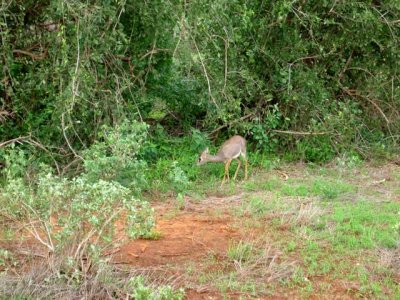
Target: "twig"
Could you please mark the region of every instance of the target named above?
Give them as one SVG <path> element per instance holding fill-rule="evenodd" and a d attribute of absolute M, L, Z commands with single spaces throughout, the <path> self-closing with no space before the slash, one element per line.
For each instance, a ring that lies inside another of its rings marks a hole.
<path fill-rule="evenodd" d="M 48 242 L 43 241 L 40 237 L 35 227 L 33 225 L 32 227 L 34 231 L 35 234 L 33 234 L 33 232 L 28 229 L 38 240 L 48 247 L 48 249 L 52 252 L 54 252 L 55 247 L 54 246 L 51 235 L 51 233 L 46 223 L 46 222 L 43 221 L 38 214 L 31 206 L 26 203 L 23 203 L 23 207 L 24 206 L 28 207 L 37 218 L 39 223 L 40 223 L 43 225 L 44 225 L 46 237 L 47 237 Z M 30 222 L 31 225 L 34 222 Z"/>
<path fill-rule="evenodd" d="M 288 131 L 280 130 L 271 130 L 272 132 L 285 134 L 296 135 L 324 135 L 330 133 L 328 132 L 303 132 L 287 130 Z"/>
<path fill-rule="evenodd" d="M 31 135 L 27 136 L 24 136 L 16 138 L 0 143 L 0 148 L 1 148 L 9 144 L 16 142 L 20 142 L 20 143 L 24 142 L 41 149 L 48 153 L 54 162 L 55 165 L 57 170 L 58 175 L 62 174 L 61 173 L 60 168 L 58 164 L 51 151 L 49 150 L 43 145 L 39 142 L 31 138 Z"/>
<path fill-rule="evenodd" d="M 287 91 L 289 95 L 290 93 L 291 75 L 291 70 L 293 65 L 299 61 L 301 61 L 309 59 L 314 59 L 319 57 L 321 55 L 312 55 L 314 56 L 309 56 L 297 58 L 297 59 L 290 63 L 288 63 L 288 78 Z"/>
<path fill-rule="evenodd" d="M 173 253 L 165 254 L 161 254 L 162 257 L 169 257 L 182 256 L 186 256 L 192 254 L 189 252 L 184 252 L 180 253 Z"/>
<path fill-rule="evenodd" d="M 22 250 L 18 250 L 17 253 L 23 255 L 30 256 L 34 256 L 43 258 L 47 258 L 47 256 L 43 255 L 43 254 L 31 252 Z"/>
<path fill-rule="evenodd" d="M 140 58 L 142 59 L 147 58 L 145 57 L 150 56 L 148 60 L 146 73 L 144 77 L 144 79 L 142 85 L 142 89 L 144 89 L 147 82 L 147 79 L 150 72 L 152 59 L 154 54 L 157 53 L 156 48 L 157 40 L 157 36 L 156 36 L 153 42 L 152 48 L 153 49 L 149 51 L 144 55 Z"/>
<path fill-rule="evenodd" d="M 225 91 L 226 86 L 227 82 L 228 66 L 228 56 L 229 40 L 227 31 L 225 27 L 224 26 L 224 30 L 227 37 L 227 39 L 224 39 L 225 47 L 225 61 L 224 78 L 224 84 L 223 91 Z"/>
<path fill-rule="evenodd" d="M 140 58 L 141 60 L 145 58 L 150 55 L 153 56 L 153 55 L 158 53 L 161 52 L 169 52 L 170 50 L 170 49 L 154 48 L 155 45 L 153 45 L 153 49 L 149 51 Z"/>
<path fill-rule="evenodd" d="M 398 40 L 396 38 L 396 35 L 394 34 L 392 29 L 390 25 L 388 20 L 385 18 L 384 14 L 383 14 L 374 6 L 371 7 L 380 15 L 380 16 L 384 21 L 384 23 L 386 23 L 392 36 L 394 40 Z"/>

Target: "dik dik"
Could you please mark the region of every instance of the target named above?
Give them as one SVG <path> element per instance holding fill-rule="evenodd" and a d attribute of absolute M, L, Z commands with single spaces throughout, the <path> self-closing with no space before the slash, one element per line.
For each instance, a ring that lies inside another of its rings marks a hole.
<path fill-rule="evenodd" d="M 201 153 L 197 164 L 200 165 L 204 164 L 208 162 L 223 162 L 225 166 L 225 172 L 224 177 L 222 181 L 221 186 L 224 184 L 226 179 L 229 181 L 229 168 L 231 163 L 233 159 L 238 159 L 238 166 L 233 179 L 235 180 L 241 165 L 240 157 L 242 157 L 244 161 L 245 173 L 245 179 L 247 179 L 247 165 L 248 163 L 246 155 L 246 141 L 242 136 L 237 135 L 232 137 L 223 143 L 218 152 L 215 156 L 210 154 L 207 148 Z"/>

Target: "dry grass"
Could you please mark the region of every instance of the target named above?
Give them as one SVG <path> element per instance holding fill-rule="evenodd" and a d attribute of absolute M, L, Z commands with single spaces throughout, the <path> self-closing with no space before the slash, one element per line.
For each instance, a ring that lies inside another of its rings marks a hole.
<path fill-rule="evenodd" d="M 302 203 L 293 209 L 292 209 L 287 212 L 283 213 L 280 219 L 282 225 L 288 225 L 292 227 L 299 226 L 307 226 L 315 224 L 319 217 L 325 213 L 325 210 L 320 207 L 312 202 Z"/>
<path fill-rule="evenodd" d="M 400 243 L 396 248 L 392 249 L 378 249 L 377 251 L 377 255 L 379 259 L 379 265 L 391 272 L 392 272 L 395 277 L 396 277 L 398 282 L 396 283 L 400 284 Z"/>

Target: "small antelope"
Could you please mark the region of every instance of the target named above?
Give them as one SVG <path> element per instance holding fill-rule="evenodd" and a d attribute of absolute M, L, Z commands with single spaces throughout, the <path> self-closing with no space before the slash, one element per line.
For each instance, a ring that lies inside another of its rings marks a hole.
<path fill-rule="evenodd" d="M 218 152 L 215 156 L 210 154 L 207 147 L 200 155 L 197 165 L 201 165 L 210 162 L 223 162 L 225 165 L 225 172 L 224 177 L 222 181 L 221 186 L 225 183 L 226 177 L 229 182 L 229 168 L 231 163 L 233 159 L 238 159 L 238 166 L 233 179 L 234 180 L 236 179 L 239 169 L 241 165 L 240 156 L 244 159 L 245 175 L 245 179 L 247 179 L 247 165 L 248 163 L 246 155 L 246 141 L 242 136 L 237 135 L 232 137 L 223 143 Z"/>

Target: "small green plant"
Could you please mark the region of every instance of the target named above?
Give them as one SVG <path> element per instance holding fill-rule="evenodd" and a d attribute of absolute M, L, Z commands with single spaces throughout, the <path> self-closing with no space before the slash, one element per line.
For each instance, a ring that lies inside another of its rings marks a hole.
<path fill-rule="evenodd" d="M 5 249 L 0 248 L 0 267 L 6 267 L 8 261 L 13 260 L 13 254 L 9 251 Z"/>
<path fill-rule="evenodd" d="M 181 194 L 187 191 L 189 184 L 189 180 L 182 168 L 178 166 L 178 162 L 177 161 L 173 161 L 170 167 L 170 171 L 168 174 L 168 179 L 171 184 L 171 185 L 176 192 Z"/>
<path fill-rule="evenodd" d="M 287 244 L 286 248 L 286 252 L 292 252 L 296 250 L 297 246 L 296 242 L 292 240 L 290 240 Z"/>
<path fill-rule="evenodd" d="M 13 142 L 6 150 L 0 149 L 0 155 L 4 162 L 5 167 L 0 171 L 5 177 L 7 179 L 11 179 L 24 177 L 26 173 L 27 167 L 29 163 L 27 153 L 23 150 L 19 148 L 15 148 L 15 144 Z"/>
<path fill-rule="evenodd" d="M 168 285 L 155 287 L 156 286 L 147 285 L 143 276 L 137 276 L 130 279 L 129 284 L 129 289 L 132 290 L 131 295 L 132 298 L 138 300 L 146 300 L 150 299 L 159 300 L 180 300 L 184 299 L 185 294 L 182 288 L 176 290 L 169 286 Z"/>

